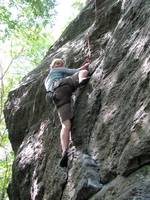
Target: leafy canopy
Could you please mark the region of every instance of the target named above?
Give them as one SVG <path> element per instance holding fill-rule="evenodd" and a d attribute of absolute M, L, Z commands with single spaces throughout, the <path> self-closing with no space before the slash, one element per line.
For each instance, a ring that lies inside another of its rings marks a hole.
<path fill-rule="evenodd" d="M 33 27 L 35 28 L 42 24 L 43 25 L 49 24 L 51 20 L 55 13 L 54 11 L 55 1 L 56 0 L 8 0 L 10 1 L 1 0 L 0 3 L 0 21 L 2 29 L 1 28 L 1 33 L 4 37 L 4 32 L 6 37 L 8 34 L 14 30 L 21 28 L 29 28 Z"/>

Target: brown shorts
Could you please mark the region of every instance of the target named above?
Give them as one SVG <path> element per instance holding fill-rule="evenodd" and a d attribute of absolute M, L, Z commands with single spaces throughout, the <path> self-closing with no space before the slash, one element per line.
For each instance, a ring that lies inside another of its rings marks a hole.
<path fill-rule="evenodd" d="M 60 82 L 60 86 L 59 87 L 55 89 L 54 97 L 54 101 L 56 105 L 58 112 L 59 117 L 61 122 L 66 121 L 64 120 L 71 119 L 73 117 L 73 113 L 72 109 L 71 100 L 72 93 L 76 90 L 79 85 L 78 73 L 75 73 L 74 75 L 64 78 L 59 81 Z"/>
<path fill-rule="evenodd" d="M 71 104 L 72 103 L 67 103 L 69 104 L 65 104 L 60 107 L 57 109 L 59 118 L 61 122 L 63 122 L 69 119 L 72 119 L 73 115 L 73 110 Z"/>

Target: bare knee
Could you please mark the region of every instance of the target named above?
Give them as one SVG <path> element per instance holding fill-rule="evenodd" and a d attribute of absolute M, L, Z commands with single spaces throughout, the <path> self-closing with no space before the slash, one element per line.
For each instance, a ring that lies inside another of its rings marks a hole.
<path fill-rule="evenodd" d="M 79 72 L 79 76 L 82 77 L 87 77 L 88 73 L 88 70 L 80 70 Z"/>

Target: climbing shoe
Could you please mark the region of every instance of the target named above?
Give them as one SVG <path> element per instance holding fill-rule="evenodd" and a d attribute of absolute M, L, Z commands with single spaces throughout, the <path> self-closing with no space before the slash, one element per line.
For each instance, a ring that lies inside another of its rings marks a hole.
<path fill-rule="evenodd" d="M 60 161 L 60 167 L 67 167 L 68 163 L 68 152 L 66 150 L 62 156 L 61 160 Z"/>

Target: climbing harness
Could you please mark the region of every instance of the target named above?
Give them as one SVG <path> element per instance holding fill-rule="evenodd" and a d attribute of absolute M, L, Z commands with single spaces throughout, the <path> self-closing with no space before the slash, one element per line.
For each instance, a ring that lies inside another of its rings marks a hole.
<path fill-rule="evenodd" d="M 63 84 L 59 81 L 55 81 L 52 83 L 51 90 L 50 90 L 46 92 L 47 96 L 46 94 L 46 99 L 49 101 L 53 101 L 55 96 L 55 90 L 59 87 L 63 85 L 65 84 Z"/>

